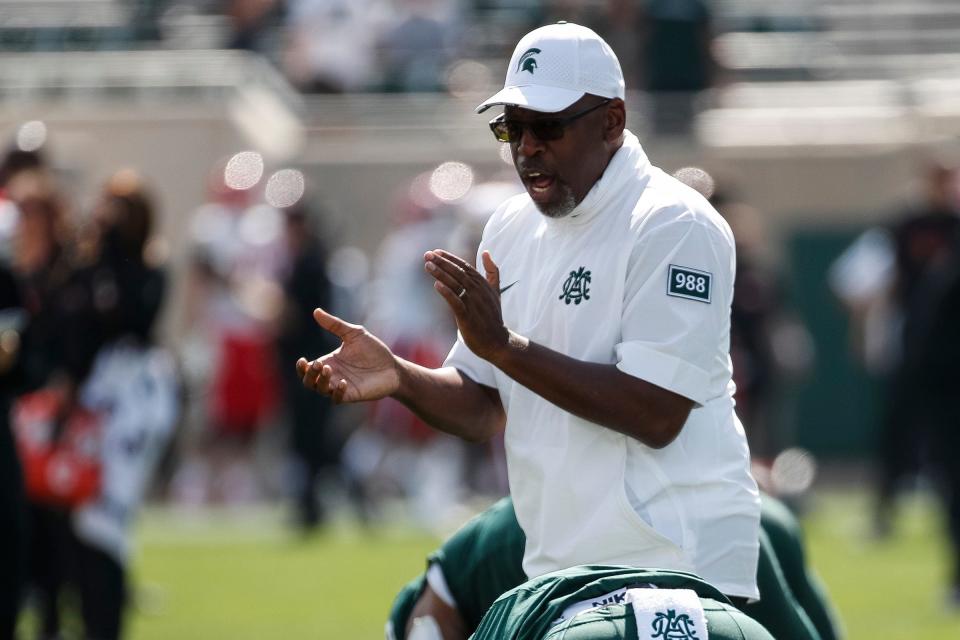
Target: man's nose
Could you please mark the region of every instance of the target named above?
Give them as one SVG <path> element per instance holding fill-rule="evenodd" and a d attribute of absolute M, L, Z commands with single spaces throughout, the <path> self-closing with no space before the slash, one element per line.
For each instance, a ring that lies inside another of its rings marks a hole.
<path fill-rule="evenodd" d="M 543 149 L 544 143 L 527 127 L 523 127 L 518 145 L 518 154 L 529 157 L 531 157 Z"/>

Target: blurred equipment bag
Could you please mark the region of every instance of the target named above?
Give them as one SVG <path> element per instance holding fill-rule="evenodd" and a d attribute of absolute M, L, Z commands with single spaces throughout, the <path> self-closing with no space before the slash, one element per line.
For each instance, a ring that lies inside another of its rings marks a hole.
<path fill-rule="evenodd" d="M 131 546 L 131 528 L 148 488 L 156 466 L 171 438 L 179 413 L 179 382 L 173 357 L 162 348 L 116 343 L 101 350 L 80 395 L 83 404 L 97 411 L 102 418 L 100 445 L 102 463 L 100 488 L 95 499 L 84 504 L 73 512 L 74 531 L 80 540 L 105 552 L 123 566 L 127 561 Z"/>
<path fill-rule="evenodd" d="M 12 411 L 12 420 L 19 453 L 22 460 L 26 493 L 31 501 L 48 505 L 74 508 L 94 498 L 100 493 L 101 469 L 100 461 L 102 422 L 101 416 L 79 405 L 75 406 L 64 419 L 60 419 L 64 398 L 57 390 L 44 389 L 23 396 L 16 402 Z"/>

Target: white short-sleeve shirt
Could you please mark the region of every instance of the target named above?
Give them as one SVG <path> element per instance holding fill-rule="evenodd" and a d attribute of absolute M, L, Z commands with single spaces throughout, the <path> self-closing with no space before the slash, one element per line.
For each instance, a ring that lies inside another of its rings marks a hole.
<path fill-rule="evenodd" d="M 552 219 L 541 214 L 526 194 L 507 200 L 489 220 L 480 249 L 489 251 L 500 269 L 503 317 L 506 326 L 537 343 L 582 361 L 615 364 L 620 370 L 691 399 L 697 403 L 676 440 L 660 450 L 566 412 L 511 379 L 457 341 L 445 362 L 482 384 L 498 389 L 507 414 L 506 443 L 510 487 L 519 521 L 527 536 L 523 568 L 530 577 L 582 564 L 618 564 L 695 572 L 728 595 L 756 598 L 760 494 L 749 470 L 749 450 L 734 408 L 729 351 L 730 310 L 735 269 L 733 237 L 728 225 L 698 193 L 650 165 L 637 139 L 630 133 L 586 198 L 567 217 Z"/>

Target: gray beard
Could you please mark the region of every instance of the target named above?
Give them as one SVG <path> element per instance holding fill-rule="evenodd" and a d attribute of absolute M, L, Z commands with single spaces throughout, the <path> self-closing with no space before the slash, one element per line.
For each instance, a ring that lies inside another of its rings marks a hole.
<path fill-rule="evenodd" d="M 535 203 L 540 212 L 547 217 L 556 219 L 564 217 L 568 215 L 576 208 L 577 204 L 576 200 L 571 188 L 566 184 L 562 183 L 557 185 L 561 192 L 561 197 L 559 201 L 545 206 Z"/>

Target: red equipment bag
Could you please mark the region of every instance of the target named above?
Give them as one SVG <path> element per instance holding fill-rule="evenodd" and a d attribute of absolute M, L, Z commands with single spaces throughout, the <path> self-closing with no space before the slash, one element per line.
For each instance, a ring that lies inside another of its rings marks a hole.
<path fill-rule="evenodd" d="M 17 400 L 12 411 L 12 422 L 23 469 L 26 493 L 30 500 L 37 503 L 70 508 L 78 506 L 94 498 L 99 494 L 101 479 L 101 419 L 99 415 L 78 405 L 72 410 L 58 436 L 55 432 L 57 416 L 63 403 L 62 394 L 52 390 L 41 390 L 23 396 Z"/>

